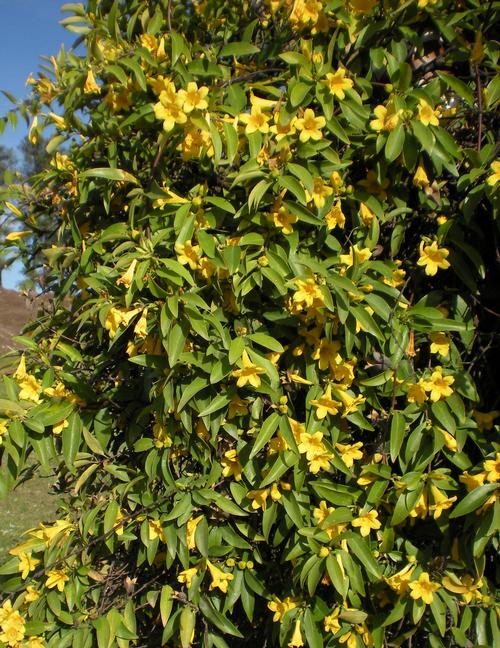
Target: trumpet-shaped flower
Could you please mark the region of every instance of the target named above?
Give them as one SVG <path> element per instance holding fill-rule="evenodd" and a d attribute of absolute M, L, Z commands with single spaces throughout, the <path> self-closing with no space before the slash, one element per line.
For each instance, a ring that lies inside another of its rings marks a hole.
<path fill-rule="evenodd" d="M 224 477 L 234 476 L 235 481 L 240 481 L 242 477 L 242 468 L 238 458 L 236 449 L 232 449 L 225 452 L 223 457 L 221 460 L 221 464 L 223 467 L 222 473 Z"/>
<path fill-rule="evenodd" d="M 433 125 L 434 126 L 439 126 L 439 111 L 433 109 L 431 105 L 424 99 L 419 99 L 417 119 L 425 126 Z"/>
<path fill-rule="evenodd" d="M 346 219 L 345 215 L 342 210 L 342 205 L 340 200 L 337 200 L 332 206 L 328 213 L 325 216 L 326 223 L 328 230 L 332 230 L 336 227 L 343 229 L 345 226 Z"/>
<path fill-rule="evenodd" d="M 304 114 L 302 118 L 297 118 L 295 122 L 295 126 L 298 131 L 300 131 L 299 138 L 302 143 L 304 143 L 310 140 L 317 141 L 321 140 L 323 136 L 321 129 L 326 125 L 326 121 L 325 117 L 321 115 L 317 117 L 312 109 L 308 108 L 304 111 Z"/>
<path fill-rule="evenodd" d="M 369 535 L 371 530 L 376 530 L 381 528 L 381 524 L 378 518 L 378 512 L 373 509 L 366 513 L 354 519 L 351 523 L 353 527 L 359 527 L 361 535 L 365 537 Z"/>
<path fill-rule="evenodd" d="M 256 388 L 260 388 L 261 382 L 260 375 L 266 373 L 265 369 L 254 364 L 250 359 L 245 349 L 242 354 L 241 359 L 243 367 L 241 369 L 233 370 L 232 375 L 237 378 L 237 386 L 242 387 L 248 384 Z"/>
<path fill-rule="evenodd" d="M 46 572 L 47 579 L 45 584 L 48 589 L 57 588 L 60 593 L 64 590 L 65 584 L 69 579 L 68 575 L 64 569 L 54 569 Z"/>
<path fill-rule="evenodd" d="M 416 264 L 425 268 L 425 273 L 429 276 L 433 276 L 437 273 L 438 269 L 446 269 L 450 267 L 450 263 L 446 260 L 450 252 L 445 248 L 439 248 L 437 242 L 433 241 L 431 244 L 427 244 L 422 240 L 419 248 L 420 252 L 420 256 Z"/>
<path fill-rule="evenodd" d="M 433 372 L 428 380 L 422 380 L 422 385 L 425 390 L 430 393 L 430 399 L 434 402 L 447 398 L 453 394 L 453 390 L 451 386 L 454 382 L 454 378 L 451 376 L 447 376 L 443 375 L 443 368 L 440 366 L 435 367 Z"/>
<path fill-rule="evenodd" d="M 207 561 L 207 566 L 209 570 L 212 580 L 208 590 L 212 590 L 217 588 L 224 593 L 227 593 L 228 586 L 230 581 L 234 580 L 234 575 L 231 573 L 225 572 L 214 565 L 209 561 Z"/>
<path fill-rule="evenodd" d="M 428 572 L 422 572 L 417 580 L 409 582 L 410 596 L 415 600 L 423 599 L 421 600 L 426 604 L 431 604 L 433 600 L 433 593 L 440 589 L 440 585 L 431 581 Z"/>
<path fill-rule="evenodd" d="M 298 601 L 296 598 L 286 597 L 281 601 L 277 596 L 273 596 L 273 600 L 267 604 L 268 609 L 274 612 L 273 618 L 273 622 L 281 622 L 286 613 L 291 610 L 297 607 Z"/>
<path fill-rule="evenodd" d="M 251 109 L 250 113 L 243 113 L 239 115 L 239 120 L 244 124 L 246 124 L 245 130 L 245 134 L 249 135 L 253 133 L 258 132 L 265 134 L 268 133 L 270 128 L 269 123 L 271 116 L 262 111 L 261 105 L 253 105 Z"/>
<path fill-rule="evenodd" d="M 345 99 L 345 90 L 351 89 L 354 84 L 352 80 L 345 77 L 346 71 L 344 68 L 340 68 L 334 73 L 326 73 L 326 79 L 322 83 L 325 85 L 333 96 L 341 100 Z"/>
<path fill-rule="evenodd" d="M 324 393 L 317 399 L 311 400 L 310 404 L 316 408 L 316 414 L 317 418 L 321 420 L 327 416 L 327 414 L 333 415 L 337 415 L 341 403 L 333 399 L 331 393 L 331 385 L 328 385 Z"/>
<path fill-rule="evenodd" d="M 363 446 L 363 442 L 357 442 L 353 444 L 345 444 L 336 443 L 335 446 L 340 454 L 343 461 L 347 467 L 351 468 L 356 460 L 362 459 L 363 455 L 361 449 Z"/>
<path fill-rule="evenodd" d="M 185 113 L 189 113 L 196 109 L 199 110 L 204 110 L 208 108 L 208 103 L 206 99 L 209 92 L 209 88 L 205 86 L 198 87 L 196 82 L 189 82 L 186 90 L 184 96 L 183 110 Z"/>

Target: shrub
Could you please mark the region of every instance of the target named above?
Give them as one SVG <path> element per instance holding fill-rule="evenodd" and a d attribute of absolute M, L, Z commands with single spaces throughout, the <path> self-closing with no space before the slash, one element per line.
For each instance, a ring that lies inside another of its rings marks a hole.
<path fill-rule="evenodd" d="M 81 49 L 59 53 L 32 83 L 30 140 L 48 132 L 52 166 L 35 177 L 32 189 L 11 187 L 4 197 L 22 216 L 24 233 L 14 239 L 29 263 L 39 261 L 39 280 L 54 301 L 20 339 L 26 347 L 14 373 L 2 379 L 3 492 L 32 471 L 55 472 L 62 495 L 58 520 L 27 532 L 0 571 L 5 598 L 0 611 L 0 645 L 13 647 L 242 646 L 467 646 L 500 644 L 495 592 L 500 460 L 494 425 L 498 400 L 488 348 L 494 348 L 495 199 L 500 173 L 494 138 L 500 89 L 494 28 L 497 3 L 436 0 L 296 0 L 292 2 L 92 0 L 65 6 L 65 25 L 78 35 Z"/>

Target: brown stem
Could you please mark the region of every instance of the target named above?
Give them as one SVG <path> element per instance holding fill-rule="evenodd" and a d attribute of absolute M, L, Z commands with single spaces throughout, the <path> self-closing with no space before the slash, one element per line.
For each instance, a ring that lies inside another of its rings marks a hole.
<path fill-rule="evenodd" d="M 482 91 L 482 88 L 479 70 L 479 66 L 477 64 L 473 66 L 475 70 L 476 83 L 478 106 L 479 114 L 478 131 L 477 148 L 477 152 L 480 152 L 482 139 L 483 119 Z"/>

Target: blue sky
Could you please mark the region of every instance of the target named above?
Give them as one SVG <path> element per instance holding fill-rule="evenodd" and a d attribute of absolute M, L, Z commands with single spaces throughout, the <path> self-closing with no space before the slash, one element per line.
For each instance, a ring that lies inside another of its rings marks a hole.
<path fill-rule="evenodd" d="M 66 49 L 70 49 L 77 35 L 66 30 L 59 24 L 60 19 L 70 14 L 62 14 L 60 9 L 64 2 L 57 0 L 0 0 L 0 90 L 5 90 L 20 98 L 24 98 L 29 90 L 25 84 L 29 74 L 36 74 L 42 62 L 41 56 L 48 56 L 56 54 L 63 43 Z M 27 132 L 24 122 L 20 121 L 15 131 L 8 125 L 0 139 L 0 144 L 15 149 Z M 3 280 L 5 287 L 14 288 L 20 278 L 19 269 L 4 273 Z M 4 115 L 13 105 L 0 93 L 0 115 Z"/>

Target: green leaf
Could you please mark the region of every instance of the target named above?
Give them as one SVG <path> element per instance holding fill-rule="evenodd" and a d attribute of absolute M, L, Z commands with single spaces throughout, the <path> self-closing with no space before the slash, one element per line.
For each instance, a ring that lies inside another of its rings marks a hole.
<path fill-rule="evenodd" d="M 259 345 L 278 353 L 283 353 L 284 349 L 282 345 L 274 338 L 268 335 L 263 333 L 258 332 L 251 334 L 247 335 L 248 338 Z"/>
<path fill-rule="evenodd" d="M 403 441 L 406 428 L 406 421 L 402 412 L 398 411 L 394 411 L 392 417 L 390 431 L 390 449 L 391 461 L 396 461 Z"/>
<path fill-rule="evenodd" d="M 278 413 L 274 412 L 265 420 L 254 442 L 249 458 L 251 459 L 263 448 L 273 435 L 279 425 L 280 417 Z"/>
<path fill-rule="evenodd" d="M 306 205 L 307 203 L 306 197 L 304 189 L 298 181 L 297 179 L 292 176 L 280 176 L 278 179 L 278 184 L 281 188 L 285 188 L 291 192 L 297 199 L 301 204 Z"/>
<path fill-rule="evenodd" d="M 192 382 L 187 385 L 183 386 L 182 396 L 181 397 L 178 404 L 177 411 L 180 413 L 186 404 L 198 393 L 207 386 L 207 379 L 200 377 L 196 377 Z"/>
<path fill-rule="evenodd" d="M 466 83 L 456 77 L 443 72 L 437 71 L 438 77 L 450 88 L 455 92 L 472 108 L 474 104 L 474 95 L 472 91 Z"/>
<path fill-rule="evenodd" d="M 477 487 L 466 495 L 453 509 L 449 517 L 454 518 L 460 517 L 478 509 L 483 505 L 490 496 L 492 492 L 499 488 L 498 484 L 492 483 L 494 484 L 487 484 Z"/>
<path fill-rule="evenodd" d="M 72 473 L 74 470 L 74 461 L 81 444 L 82 434 L 82 423 L 79 415 L 73 412 L 68 419 L 68 427 L 62 429 L 62 445 L 63 455 L 66 465 Z"/>
<path fill-rule="evenodd" d="M 251 55 L 260 53 L 259 47 L 248 42 L 235 42 L 224 45 L 219 52 L 219 57 L 235 57 Z"/>
<path fill-rule="evenodd" d="M 129 173 L 121 169 L 115 168 L 91 168 L 79 174 L 79 178 L 101 178 L 115 181 L 128 182 L 138 185 L 139 183 L 135 177 Z"/>
<path fill-rule="evenodd" d="M 202 595 L 199 602 L 199 608 L 204 617 L 223 632 L 239 638 L 244 638 L 241 633 L 223 614 L 216 610 L 208 597 L 204 595 Z"/>
<path fill-rule="evenodd" d="M 161 620 L 164 627 L 165 627 L 169 619 L 171 612 L 173 604 L 172 593 L 173 595 L 173 588 L 169 585 L 163 585 L 160 596 L 160 610 Z"/>
<path fill-rule="evenodd" d="M 302 165 L 289 162 L 287 165 L 287 170 L 289 171 L 300 180 L 308 191 L 312 194 L 314 187 L 314 180 L 312 176 L 306 168 Z"/>
<path fill-rule="evenodd" d="M 431 410 L 433 415 L 438 422 L 451 434 L 455 434 L 456 428 L 456 424 L 454 419 L 450 411 L 446 402 L 441 400 L 431 404 Z"/>
<path fill-rule="evenodd" d="M 397 159 L 401 153 L 404 145 L 405 137 L 404 127 L 402 123 L 400 123 L 390 132 L 386 142 L 385 149 L 385 157 L 388 162 L 391 162 Z"/>
<path fill-rule="evenodd" d="M 302 82 L 294 83 L 289 95 L 291 105 L 295 108 L 301 105 L 307 95 L 313 86 Z"/>
<path fill-rule="evenodd" d="M 381 578 L 381 570 L 370 549 L 367 541 L 357 534 L 352 532 L 347 532 L 345 535 L 349 546 L 352 552 L 361 562 L 368 574 L 370 574 L 379 579 Z"/>

